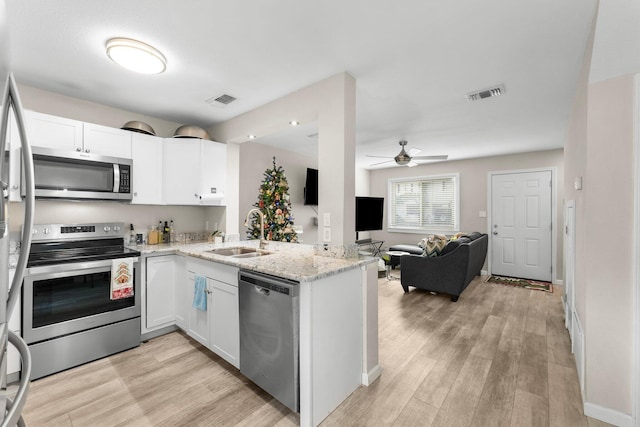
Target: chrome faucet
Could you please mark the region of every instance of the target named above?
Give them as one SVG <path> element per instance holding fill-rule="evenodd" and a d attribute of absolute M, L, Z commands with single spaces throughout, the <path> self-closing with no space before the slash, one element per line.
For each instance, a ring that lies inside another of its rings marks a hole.
<path fill-rule="evenodd" d="M 252 213 L 257 213 L 260 218 L 260 241 L 259 245 L 260 249 L 265 249 L 268 241 L 264 237 L 264 215 L 261 210 L 257 208 L 252 208 L 247 214 L 244 224 L 247 228 L 249 225 L 249 220 Z"/>

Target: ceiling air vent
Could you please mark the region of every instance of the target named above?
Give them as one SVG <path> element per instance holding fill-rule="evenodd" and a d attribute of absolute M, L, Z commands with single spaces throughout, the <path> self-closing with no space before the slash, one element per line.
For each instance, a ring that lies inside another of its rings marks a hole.
<path fill-rule="evenodd" d="M 208 98 L 205 102 L 210 105 L 218 107 L 225 107 L 229 104 L 236 100 L 236 98 L 230 95 L 227 94 L 223 94 L 216 97 Z"/>
<path fill-rule="evenodd" d="M 469 93 L 466 96 L 468 101 L 478 101 L 483 99 L 492 97 L 499 96 L 505 93 L 504 85 L 500 85 L 494 87 L 475 92 Z"/>

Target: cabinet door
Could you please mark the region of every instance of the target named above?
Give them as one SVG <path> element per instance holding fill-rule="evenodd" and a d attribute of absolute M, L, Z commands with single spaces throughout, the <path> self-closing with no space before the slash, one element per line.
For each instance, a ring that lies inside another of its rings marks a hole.
<path fill-rule="evenodd" d="M 176 205 L 200 205 L 200 139 L 168 138 L 163 141 L 164 147 L 164 166 L 163 171 L 164 177 L 163 186 L 164 200 L 165 204 Z"/>
<path fill-rule="evenodd" d="M 226 187 L 227 173 L 227 165 L 226 144 L 210 141 L 202 140 L 201 147 L 201 188 L 200 192 L 202 196 L 201 201 L 201 205 L 224 205 L 224 195 Z"/>
<path fill-rule="evenodd" d="M 146 325 L 148 329 L 168 325 L 175 322 L 175 309 L 174 298 L 175 292 L 176 270 L 175 261 L 173 256 L 160 256 L 147 258 L 146 263 Z"/>
<path fill-rule="evenodd" d="M 195 308 L 189 303 L 188 316 L 188 327 L 187 331 L 188 335 L 195 339 L 208 348 L 210 347 L 209 334 L 209 317 L 211 309 L 211 294 L 207 291 L 207 310 L 203 311 Z M 191 271 L 187 272 L 188 285 L 187 300 L 193 302 L 195 286 L 195 273 Z"/>
<path fill-rule="evenodd" d="M 26 122 L 31 145 L 50 148 L 74 151 L 82 149 L 83 133 L 83 123 L 75 120 L 48 115 L 31 111 L 25 111 Z"/>
<path fill-rule="evenodd" d="M 89 123 L 85 123 L 83 130 L 84 142 L 83 146 L 85 152 L 115 157 L 126 158 L 130 159 L 132 155 L 131 146 L 131 137 L 132 133 L 129 131 Z"/>
<path fill-rule="evenodd" d="M 132 180 L 133 198 L 131 204 L 137 204 L 158 205 L 163 203 L 162 196 L 163 168 L 163 139 L 149 135 L 134 133 L 132 135 L 132 157 L 133 161 Z"/>
<path fill-rule="evenodd" d="M 239 369 L 239 320 L 238 287 L 209 278 L 208 287 L 212 291 L 211 298 L 211 311 L 210 316 L 211 324 L 210 328 L 211 340 L 211 350 L 215 352 L 221 357 Z"/>

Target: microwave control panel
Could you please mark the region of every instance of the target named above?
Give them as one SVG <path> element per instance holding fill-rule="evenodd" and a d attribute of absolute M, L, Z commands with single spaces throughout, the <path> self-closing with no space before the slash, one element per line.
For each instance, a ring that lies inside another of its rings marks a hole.
<path fill-rule="evenodd" d="M 120 172 L 119 193 L 131 193 L 130 184 L 130 165 L 119 165 Z"/>

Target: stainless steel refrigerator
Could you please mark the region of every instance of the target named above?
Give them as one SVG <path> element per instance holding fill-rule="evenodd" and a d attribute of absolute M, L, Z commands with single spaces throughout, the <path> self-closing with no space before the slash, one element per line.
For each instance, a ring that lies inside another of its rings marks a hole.
<path fill-rule="evenodd" d="M 11 73 L 10 52 L 10 37 L 7 19 L 5 0 L 0 0 L 0 84 L 2 84 L 2 98 L 0 98 L 0 267 L 0 385 L 2 389 L 0 395 L 0 426 L 24 425 L 21 415 L 28 392 L 31 373 L 31 361 L 28 347 L 20 337 L 9 330 L 8 321 L 16 305 L 23 279 L 30 248 L 34 209 L 33 166 L 31 151 L 27 138 L 22 107 L 16 83 Z M 16 225 L 22 224 L 21 248 L 13 281 L 9 282 L 9 234 L 9 186 L 21 184 L 10 182 L 10 164 L 22 164 L 27 196 L 23 201 L 25 214 L 23 219 L 14 219 Z M 22 359 L 21 379 L 15 397 L 9 398 L 7 392 L 7 345 L 12 345 L 16 347 Z M 11 161 L 7 135 L 11 109 L 17 124 L 21 145 L 19 152 L 22 162 Z"/>

